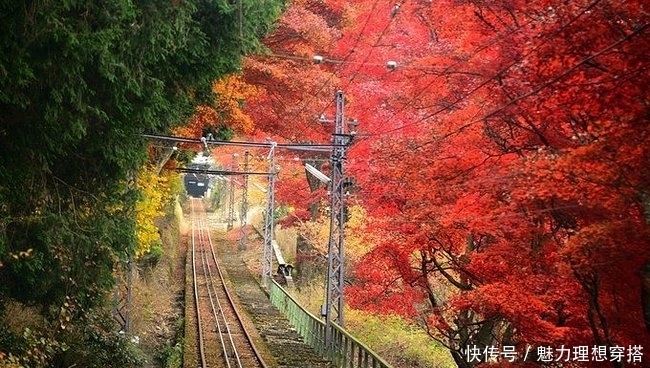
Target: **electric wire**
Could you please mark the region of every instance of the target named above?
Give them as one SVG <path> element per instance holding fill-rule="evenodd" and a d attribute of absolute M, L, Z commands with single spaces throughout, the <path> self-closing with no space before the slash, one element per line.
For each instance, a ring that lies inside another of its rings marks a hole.
<path fill-rule="evenodd" d="M 273 175 L 276 173 L 265 172 L 243 171 L 221 170 L 217 170 L 182 168 L 176 168 L 172 170 L 182 173 L 194 173 L 210 175 L 230 176 L 243 175 Z"/>
<path fill-rule="evenodd" d="M 341 60 L 331 59 L 323 59 L 323 62 L 328 62 L 339 66 L 337 69 L 341 69 L 339 67 L 348 63 L 348 59 L 353 55 L 361 40 L 372 17 L 368 15 L 353 45 L 347 53 Z M 324 88 L 329 85 L 332 79 L 336 75 L 336 68 L 314 93 L 310 94 L 309 99 L 296 103 L 296 105 L 303 105 L 297 110 L 301 113 L 308 110 L 307 109 L 312 102 L 316 100 L 316 97 L 320 95 Z M 313 60 L 304 57 L 285 55 L 275 54 L 271 54 L 270 57 L 278 57 L 296 60 L 311 61 Z M 373 14 L 378 5 L 379 0 L 375 0 L 372 5 L 369 13 Z M 334 100 L 330 100 L 326 106 L 321 111 L 321 115 L 332 106 Z"/>
<path fill-rule="evenodd" d="M 363 137 L 379 136 L 389 134 L 394 132 L 400 130 L 420 124 L 435 116 L 456 106 L 500 76 L 510 69 L 516 66 L 543 46 L 552 41 L 552 38 L 564 30 L 584 15 L 589 13 L 602 1 L 596 0 L 585 7 L 568 21 L 557 29 L 550 33 L 539 37 L 543 40 L 530 49 L 528 53 L 524 54 L 485 80 L 467 93 L 450 104 L 431 113 L 413 122 L 395 128 L 380 132 L 374 133 L 364 134 Z M 414 101 L 416 97 L 425 92 L 435 81 L 434 79 L 417 93 L 413 97 L 388 119 L 389 121 L 402 112 Z M 510 36 L 510 33 L 497 38 L 486 46 L 479 47 L 475 53 L 469 58 L 472 58 L 481 52 L 503 40 L 506 36 Z M 500 108 L 496 109 L 483 117 L 474 121 L 471 125 L 481 121 L 512 105 L 510 102 Z M 523 24 L 526 26 L 533 24 L 532 18 L 529 23 Z M 517 32 L 525 27 L 519 26 L 516 30 Z"/>
<path fill-rule="evenodd" d="M 392 23 L 392 18 L 381 31 L 374 44 L 365 56 L 362 62 L 350 61 L 348 59 L 353 53 L 363 37 L 372 16 L 374 9 L 378 6 L 378 1 L 374 1 L 370 13 L 363 25 L 350 52 L 341 60 L 326 58 L 322 61 L 340 65 L 350 64 L 351 65 L 359 65 L 355 72 L 349 77 L 344 89 L 350 85 L 362 70 L 364 66 L 373 65 L 384 65 L 376 63 L 367 63 L 374 48 L 382 40 Z M 370 134 L 364 134 L 364 137 L 379 135 L 384 135 L 417 124 L 454 106 L 462 101 L 491 81 L 500 74 L 497 74 L 486 80 L 483 84 L 463 98 L 455 102 L 450 106 L 435 112 L 424 118 L 419 121 L 393 129 L 387 131 Z M 393 112 L 391 116 L 388 120 L 392 120 L 396 116 L 405 110 L 416 98 L 427 90 L 435 81 L 434 79 L 418 93 L 414 94 L 413 97 L 396 112 Z M 473 52 L 471 57 L 475 56 L 490 46 L 496 44 L 512 34 L 508 33 L 497 37 L 491 42 L 485 45 L 479 47 Z M 331 76 L 314 94 L 310 95 L 310 99 L 303 103 L 303 106 L 298 110 L 305 111 L 311 102 L 330 81 Z M 276 53 L 268 56 L 273 57 L 297 60 L 309 61 L 310 59 L 298 56 Z M 447 73 L 454 67 L 458 66 L 461 62 L 459 61 L 438 74 L 443 75 Z M 329 108 L 333 102 L 332 99 L 323 110 L 323 112 Z M 407 64 L 400 64 L 400 68 L 409 67 Z M 423 67 L 413 67 L 419 69 L 423 69 Z M 516 31 L 521 29 L 523 27 L 519 27 Z"/>
<path fill-rule="evenodd" d="M 335 62 L 340 65 L 344 65 L 351 56 L 355 53 L 358 46 L 370 22 L 371 16 L 368 16 L 365 21 L 356 39 L 354 44 L 345 56 L 343 60 L 339 61 Z M 370 14 L 374 14 L 380 0 L 375 0 L 369 12 Z M 332 77 L 330 77 L 313 96 L 317 96 L 322 90 L 328 84 Z M 334 98 L 322 109 L 321 114 L 322 114 L 331 107 L 334 102 Z M 304 107 L 300 110 L 301 112 L 305 111 L 307 106 L 303 106 Z M 334 73 L 331 74 L 334 75 Z"/>
<path fill-rule="evenodd" d="M 427 115 L 413 122 L 389 130 L 373 133 L 361 134 L 361 138 L 368 138 L 374 136 L 380 136 L 420 124 L 435 116 L 456 106 L 481 89 L 510 69 L 535 52 L 541 47 L 552 41 L 552 37 L 563 31 L 569 26 L 586 14 L 593 14 L 593 11 L 600 1 L 596 0 L 586 6 L 568 21 L 557 29 L 554 29 L 551 33 L 543 35 L 539 35 L 538 39 L 542 39 L 542 42 L 537 44 L 526 53 L 485 80 L 473 89 L 450 104 Z M 510 37 L 537 20 L 531 19 L 528 23 L 520 24 L 517 28 L 510 32 L 506 32 L 495 37 L 489 42 L 478 47 L 472 52 L 468 58 L 472 58 L 492 46 L 507 39 L 505 37 Z M 387 120 L 392 120 L 414 102 L 416 98 L 425 92 L 436 80 L 434 79 L 416 93 L 397 111 L 393 111 L 391 115 Z M 326 59 L 323 60 L 339 64 L 357 63 L 344 60 Z M 439 73 L 442 76 L 446 74 L 453 68 L 461 64 L 461 60 Z M 475 123 L 495 114 L 497 111 L 492 111 L 487 115 L 475 121 Z M 353 80 L 363 67 L 361 67 L 350 77 L 350 81 Z M 359 65 L 380 65 L 376 63 L 367 63 L 367 58 Z M 383 37 L 390 24 L 389 22 L 380 35 L 380 39 Z M 510 103 L 498 109 L 500 111 L 513 104 Z M 406 65 L 400 64 L 400 68 L 407 67 Z M 356 40 L 360 41 L 362 32 Z M 377 3 L 376 1 L 372 7 L 376 7 Z"/>
<path fill-rule="evenodd" d="M 455 132 L 460 132 L 471 126 L 484 121 L 520 101 L 538 93 L 551 85 L 564 78 L 591 60 L 613 49 L 646 29 L 650 24 L 644 24 L 629 34 L 609 45 L 597 52 L 592 54 L 581 60 L 563 72 L 542 83 L 532 90 L 512 98 L 506 103 L 489 111 L 489 112 L 476 119 L 474 119 L 458 128 Z M 449 108 L 445 107 L 414 122 L 396 128 L 381 132 L 368 134 L 364 135 L 363 137 L 375 136 L 389 134 L 401 129 L 419 124 L 428 119 L 448 109 Z M 486 80 L 470 92 L 473 93 L 487 84 L 491 80 Z M 455 104 L 461 101 L 460 100 L 454 103 Z"/>
<path fill-rule="evenodd" d="M 520 96 L 515 102 L 511 102 L 501 107 L 490 112 L 486 115 L 481 118 L 473 120 L 473 124 L 474 123 L 481 121 L 487 117 L 491 116 L 504 109 L 514 103 L 520 99 L 527 97 L 528 96 Z M 402 126 L 402 127 L 387 131 L 364 135 L 369 136 L 380 135 L 387 134 L 399 129 L 403 129 L 408 126 Z M 584 12 L 574 18 L 568 23 L 565 26 L 578 19 Z M 436 114 L 440 113 L 441 111 L 437 112 L 434 112 L 433 115 L 430 115 L 423 119 L 429 118 Z M 493 76 L 488 80 L 483 83 L 486 83 L 489 81 L 494 79 L 497 74 Z M 589 8 L 597 3 L 597 1 L 589 5 Z M 511 65 L 504 69 L 500 73 L 513 66 Z M 416 124 L 421 122 L 420 120 L 419 122 L 415 122 L 410 125 Z M 531 92 L 536 94 L 537 89 Z M 544 40 L 548 43 L 548 38 Z M 409 104 L 405 104 L 403 108 L 404 108 Z M 481 87 L 485 85 L 486 84 L 482 84 Z M 361 33 L 358 39 L 360 39 Z M 465 96 L 466 99 L 469 96 Z M 327 161 L 326 159 L 321 161 Z M 353 62 L 347 62 L 350 63 L 355 63 Z M 342 63 L 346 61 L 341 61 Z M 396 115 L 399 111 L 398 112 L 393 115 Z M 536 46 L 539 47 L 540 45 Z M 359 63 L 362 64 L 364 63 Z"/>
<path fill-rule="evenodd" d="M 379 44 L 386 34 L 388 30 L 393 23 L 393 17 L 391 17 L 389 22 L 387 22 L 385 26 L 380 33 L 373 45 L 371 45 L 363 60 L 359 65 L 354 73 L 347 79 L 347 83 L 341 89 L 346 90 L 350 85 L 357 77 L 365 65 L 364 64 L 369 60 L 370 56 L 374 50 Z"/>
<path fill-rule="evenodd" d="M 381 32 L 373 46 L 371 46 L 370 50 L 366 55 L 363 62 L 351 62 L 347 60 L 352 53 L 352 51 L 346 55 L 346 57 L 342 60 L 326 58 L 322 61 L 341 65 L 348 64 L 355 64 L 359 65 L 353 75 L 349 77 L 344 89 L 348 87 L 365 66 L 375 66 L 384 65 L 386 64 L 372 63 L 367 62 L 374 47 L 376 47 L 383 38 L 390 27 L 392 20 L 386 24 L 386 25 Z M 352 49 L 353 51 L 357 47 L 370 20 L 371 15 L 367 17 L 367 19 L 362 28 Z M 276 54 L 275 57 L 285 57 L 293 59 L 309 60 L 310 59 L 295 56 L 281 55 Z M 472 57 L 485 50 L 487 46 L 480 47 L 473 53 Z M 459 65 L 460 61 L 455 64 L 446 68 L 445 72 L 446 72 L 453 67 Z M 377 7 L 378 1 L 373 2 L 372 11 Z M 333 101 L 331 101 L 323 110 L 323 112 L 332 105 Z M 400 68 L 409 67 L 405 64 L 400 64 Z M 317 91 L 319 92 L 328 84 L 326 83 Z M 306 108 L 306 105 L 299 110 L 303 112 Z M 427 69 L 422 67 L 413 67 L 419 69 Z M 426 88 L 421 90 L 422 93 L 425 92 Z M 426 86 L 429 87 L 433 82 Z M 393 114 L 393 117 L 397 114 Z"/>

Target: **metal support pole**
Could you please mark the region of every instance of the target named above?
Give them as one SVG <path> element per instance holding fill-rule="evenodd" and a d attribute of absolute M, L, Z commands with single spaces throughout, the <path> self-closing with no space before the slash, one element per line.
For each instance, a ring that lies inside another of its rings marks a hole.
<path fill-rule="evenodd" d="M 274 236 L 274 225 L 275 197 L 274 193 L 275 189 L 276 171 L 275 159 L 274 159 L 276 143 L 272 142 L 268 157 L 269 163 L 269 169 L 267 195 L 267 203 L 265 217 L 264 244 L 263 247 L 262 272 L 262 286 L 268 288 L 272 275 L 272 268 L 273 262 L 272 258 L 273 254 L 273 247 L 272 243 Z"/>
<path fill-rule="evenodd" d="M 135 259 L 134 255 L 130 252 L 129 256 L 127 272 L 127 287 L 126 306 L 125 319 L 124 330 L 127 334 L 131 332 L 131 316 L 133 293 L 132 294 L 133 284 L 133 276 L 135 267 L 134 266 Z"/>
<path fill-rule="evenodd" d="M 131 324 L 131 318 L 130 314 L 132 307 L 132 285 L 133 287 L 134 257 L 130 253 L 127 262 L 124 268 L 121 268 L 125 274 L 119 273 L 119 279 L 113 295 L 113 318 L 119 325 L 121 331 L 128 334 L 130 332 Z"/>
<path fill-rule="evenodd" d="M 229 188 L 230 186 L 229 199 L 229 211 L 227 221 L 227 230 L 233 229 L 233 225 L 235 218 L 235 181 L 231 177 Z M 237 160 L 238 154 L 232 154 L 232 161 L 231 166 L 233 171 L 237 171 Z"/>
<path fill-rule="evenodd" d="M 227 223 L 227 214 L 228 216 L 227 209 L 228 211 L 227 204 L 227 198 L 229 198 L 229 186 L 224 176 L 217 177 L 220 186 L 219 193 L 219 206 L 221 210 L 221 219 Z"/>
<path fill-rule="evenodd" d="M 248 199 L 248 184 L 249 176 L 247 173 L 249 169 L 249 153 L 247 150 L 244 155 L 244 171 L 242 189 L 242 198 L 240 216 L 240 235 L 239 250 L 242 251 L 246 249 L 247 243 L 247 231 L 246 227 L 247 223 Z"/>
<path fill-rule="evenodd" d="M 349 144 L 349 136 L 346 140 L 344 129 L 344 94 L 340 90 L 336 92 L 336 109 L 335 128 L 333 138 L 334 147 L 331 158 L 332 173 L 330 177 L 331 181 L 330 208 L 330 229 L 328 249 L 327 297 L 325 310 L 326 328 L 326 347 L 331 348 L 331 322 L 334 321 L 342 327 L 344 323 L 343 309 L 344 305 L 343 287 L 344 283 L 344 228 L 345 218 L 343 198 L 344 194 L 343 181 L 344 176 L 343 169 L 343 162 L 345 158 L 346 145 Z"/>

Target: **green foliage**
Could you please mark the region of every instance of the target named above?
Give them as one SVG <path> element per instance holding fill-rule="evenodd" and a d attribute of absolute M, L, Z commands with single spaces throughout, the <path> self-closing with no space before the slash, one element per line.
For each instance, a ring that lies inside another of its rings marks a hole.
<path fill-rule="evenodd" d="M 219 208 L 226 204 L 227 200 L 226 197 L 228 194 L 228 188 L 225 182 L 220 180 L 214 181 L 214 186 L 212 189 L 210 196 L 208 200 L 210 204 L 207 209 L 209 211 L 215 211 Z"/>
<path fill-rule="evenodd" d="M 75 305 L 79 308 L 77 313 L 83 313 L 86 308 L 91 308 L 102 304 L 106 293 L 113 286 L 113 263 L 117 255 L 128 251 L 127 245 L 133 238 L 132 222 L 119 211 L 113 212 L 114 216 L 107 212 L 102 214 L 98 207 L 92 211 L 88 210 L 85 216 L 74 216 L 74 213 L 46 214 L 26 218 L 22 221 L 15 221 L 7 225 L 6 232 L 14 235 L 11 246 L 21 250 L 5 253 L 4 267 L 0 268 L 0 278 L 11 282 L 3 282 L 3 296 L 23 303 L 40 305 L 46 314 L 52 308 L 67 302 L 66 298 L 72 298 Z"/>
<path fill-rule="evenodd" d="M 137 173 L 147 159 L 146 143 L 141 133 L 164 133 L 190 115 L 197 104 L 214 101 L 210 85 L 220 76 L 238 69 L 242 53 L 256 49 L 255 39 L 269 27 L 281 6 L 281 1 L 243 2 L 249 12 L 241 22 L 235 9 L 225 1 L 198 0 L 186 1 L 103 1 L 3 1 L 0 5 L 0 181 L 0 318 L 6 311 L 5 305 L 10 302 L 36 307 L 48 323 L 34 327 L 29 338 L 16 328 L 8 333 L 16 339 L 0 338 L 1 356 L 22 357 L 22 352 L 35 349 L 47 356 L 49 365 L 72 366 L 129 366 L 139 362 L 128 342 L 113 333 L 113 325 L 100 318 L 114 283 L 114 266 L 136 250 L 135 205 L 140 196 L 135 184 Z M 29 366 L 44 366 L 36 359 Z M 242 23 L 242 33 L 233 25 Z M 8 326 L 0 326 L 0 331 L 9 331 Z"/>
<path fill-rule="evenodd" d="M 275 220 L 277 221 L 283 218 L 292 212 L 292 208 L 288 206 L 284 206 L 283 205 L 275 207 L 274 213 L 273 215 Z"/>
<path fill-rule="evenodd" d="M 7 355 L 0 350 L 0 367 L 5 367 L 5 362 L 10 366 L 25 367 L 68 366 L 76 365 L 88 367 L 133 367 L 140 366 L 144 360 L 142 352 L 124 335 L 114 331 L 112 318 L 100 311 L 91 310 L 76 324 L 64 329 L 52 325 L 39 331 L 25 328 L 19 333 L 8 331 L 0 338 L 5 350 L 11 352 Z"/>
<path fill-rule="evenodd" d="M 206 129 L 205 128 L 202 136 L 208 136 L 208 134 L 212 134 L 214 139 L 217 140 L 229 141 L 230 140 L 234 137 L 234 131 L 231 129 L 225 126 L 221 126 L 216 129 L 212 128 Z"/>
<path fill-rule="evenodd" d="M 180 167 L 189 165 L 196 156 L 197 154 L 195 151 L 191 150 L 179 150 L 175 152 L 173 156 L 175 161 L 177 162 Z"/>
<path fill-rule="evenodd" d="M 443 368 L 456 366 L 446 348 L 439 344 L 423 331 L 421 327 L 410 324 L 400 317 L 395 315 L 385 316 L 374 315 L 370 313 L 356 310 L 348 310 L 346 316 L 346 329 L 354 336 L 358 338 L 385 359 L 389 360 L 396 366 Z"/>
<path fill-rule="evenodd" d="M 3 340 L 8 338 L 12 340 L 12 349 L 15 353 L 8 356 L 6 360 L 18 367 L 43 366 L 47 364 L 55 354 L 64 352 L 70 348 L 64 343 L 60 343 L 50 337 L 42 336 L 26 327 L 20 335 L 17 334 L 7 333 Z M 0 359 L 0 367 L 4 367 L 4 363 L 5 359 Z"/>
<path fill-rule="evenodd" d="M 183 317 L 179 317 L 174 328 L 175 331 L 174 342 L 169 342 L 167 346 L 158 354 L 158 358 L 161 362 L 164 368 L 181 368 L 183 365 L 183 346 L 185 346 L 183 339 L 183 334 L 185 330 L 185 320 Z"/>
<path fill-rule="evenodd" d="M 69 347 L 66 351 L 54 356 L 52 362 L 58 362 L 60 366 L 70 366 L 74 364 L 87 367 L 134 367 L 141 366 L 144 362 L 144 355 L 136 345 L 124 334 L 114 331 L 114 325 L 111 317 L 104 314 L 91 313 L 88 318 L 83 319 L 87 323 L 74 325 L 62 338 Z"/>
<path fill-rule="evenodd" d="M 158 358 L 161 362 L 163 368 L 181 368 L 183 360 L 183 342 L 179 341 L 175 345 L 166 347 L 160 354 Z"/>
<path fill-rule="evenodd" d="M 157 266 L 163 255 L 164 251 L 160 244 L 155 244 L 150 247 L 146 253 L 145 253 L 139 258 L 138 263 L 141 267 L 153 268 Z"/>

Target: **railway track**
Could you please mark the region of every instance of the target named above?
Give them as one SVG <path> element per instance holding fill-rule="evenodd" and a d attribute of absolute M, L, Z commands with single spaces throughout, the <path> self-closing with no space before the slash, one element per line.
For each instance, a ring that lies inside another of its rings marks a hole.
<path fill-rule="evenodd" d="M 226 286 L 223 274 L 219 265 L 212 241 L 203 205 L 200 199 L 191 199 L 191 220 L 192 226 L 190 250 L 191 254 L 194 306 L 198 340 L 197 358 L 198 366 L 204 368 L 217 368 L 221 367 L 236 368 L 263 368 L 267 367 L 252 341 L 243 323 L 240 315 Z"/>

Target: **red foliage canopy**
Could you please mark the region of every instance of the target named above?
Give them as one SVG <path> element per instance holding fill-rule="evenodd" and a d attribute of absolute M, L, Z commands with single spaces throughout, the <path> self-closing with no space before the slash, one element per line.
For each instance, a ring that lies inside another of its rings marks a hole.
<path fill-rule="evenodd" d="M 386 10 L 371 12 L 359 4 L 359 28 L 349 37 L 368 41 L 352 42 L 357 60 L 396 57 L 399 67 L 394 71 L 349 66 L 350 92 L 365 96 L 356 112 L 366 128 L 367 151 L 372 146 L 372 166 L 357 168 L 367 203 L 386 238 L 356 270 L 357 283 L 349 289 L 352 305 L 424 316 L 437 336 L 457 352 L 466 344 L 626 345 L 650 342 L 643 318 L 640 271 L 649 260 L 648 197 L 650 178 L 647 164 L 650 154 L 648 107 L 649 16 L 638 0 L 622 4 L 548 1 L 531 4 L 521 1 L 439 1 L 433 2 L 403 2 L 394 16 L 376 16 Z M 491 329 L 491 339 L 480 333 Z"/>
<path fill-rule="evenodd" d="M 642 270 L 650 261 L 650 169 L 649 69 L 650 15 L 641 0 L 621 2 L 544 0 L 531 3 L 521 0 L 476 1 L 470 0 L 403 1 L 398 4 L 368 0 L 352 2 L 304 0 L 289 11 L 268 44 L 276 57 L 250 59 L 245 78 L 260 87 L 262 98 L 248 107 L 265 130 L 295 141 L 324 141 L 329 130 L 316 125 L 315 116 L 331 107 L 332 91 L 341 87 L 348 97 L 347 114 L 361 121 L 357 142 L 350 152 L 349 164 L 373 219 L 372 230 L 385 238 L 356 268 L 348 300 L 352 306 L 404 314 L 425 322 L 433 336 L 446 343 L 460 363 L 465 345 L 650 345 L 642 307 L 650 302 L 643 290 Z M 308 64 L 312 55 L 326 53 L 326 64 Z"/>

